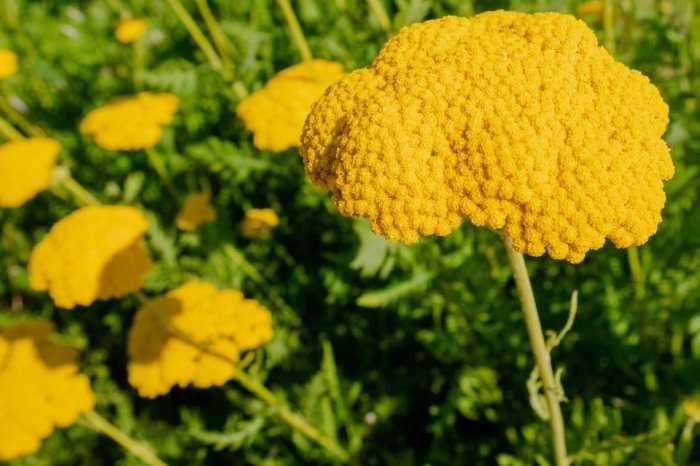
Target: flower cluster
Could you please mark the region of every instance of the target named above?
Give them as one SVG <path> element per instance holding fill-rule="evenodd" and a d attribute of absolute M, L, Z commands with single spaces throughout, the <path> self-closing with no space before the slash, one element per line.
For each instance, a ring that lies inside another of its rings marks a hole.
<path fill-rule="evenodd" d="M 142 92 L 134 96 L 121 97 L 88 113 L 81 123 L 80 128 L 81 133 L 94 136 L 96 142 L 99 146 L 109 150 L 135 150 L 151 148 L 160 140 L 162 133 L 162 126 L 168 124 L 172 119 L 179 105 L 179 99 L 174 94 Z"/>
<path fill-rule="evenodd" d="M 135 19 L 128 19 L 120 21 L 115 32 L 115 35 L 118 41 L 122 43 L 131 43 L 137 41 L 145 31 L 148 25 L 148 20 L 141 18 L 137 18 Z"/>
<path fill-rule="evenodd" d="M 88 378 L 78 373 L 75 349 L 51 342 L 49 338 L 53 331 L 53 325 L 45 320 L 14 325 L 0 330 L 0 440 L 0 460 L 8 460 L 36 451 L 40 446 L 42 440 L 50 435 L 55 427 L 65 427 L 75 422 L 79 415 L 93 408 L 95 401 Z"/>
<path fill-rule="evenodd" d="M 48 290 L 56 305 L 68 309 L 80 305 L 87 306 L 96 300 L 123 296 L 141 288 L 145 274 L 150 270 L 152 263 L 140 240 L 148 227 L 147 220 L 139 210 L 125 206 L 92 206 L 79 209 L 54 224 L 50 231 L 34 248 L 29 263 L 30 284 L 36 290 Z"/>
<path fill-rule="evenodd" d="M 17 57 L 15 53 L 9 50 L 5 49 L 0 49 L 0 80 L 5 79 L 12 76 L 17 73 L 18 65 Z"/>
<path fill-rule="evenodd" d="M 210 201 L 210 195 L 207 193 L 198 193 L 189 196 L 185 201 L 183 206 L 176 217 L 176 224 L 179 229 L 189 231 L 197 229 L 201 224 L 206 223 L 215 222 L 217 214 Z"/>
<path fill-rule="evenodd" d="M 17 207 L 27 201 L 46 188 L 51 184 L 54 165 L 60 150 L 60 145 L 57 141 L 47 138 L 29 138 L 31 139 L 16 140 L 0 145 L 0 207 Z"/>
<path fill-rule="evenodd" d="M 528 14 L 501 11 L 481 14 L 469 19 L 448 17 L 409 26 L 390 39 L 370 67 L 357 70 L 329 88 L 307 119 L 302 139 L 302 152 L 307 172 L 314 182 L 331 191 L 334 204 L 345 215 L 370 218 L 374 231 L 392 240 L 414 242 L 422 235 L 446 235 L 458 228 L 466 216 L 472 224 L 504 231 L 517 250 L 537 257 L 547 252 L 552 258 L 580 262 L 588 250 L 600 248 L 608 237 L 618 248 L 642 244 L 656 231 L 665 198 L 663 183 L 675 172 L 668 147 L 661 137 L 668 123 L 668 108 L 657 90 L 644 75 L 615 61 L 598 43 L 592 30 L 572 16 L 554 13 Z"/>
<path fill-rule="evenodd" d="M 246 210 L 242 224 L 241 231 L 243 236 L 249 239 L 266 239 L 270 237 L 272 232 L 279 224 L 279 218 L 274 210 L 270 208 L 253 208 Z"/>
<path fill-rule="evenodd" d="M 271 313 L 257 301 L 247 299 L 238 291 L 228 289 L 220 290 L 210 284 L 197 281 L 191 281 L 172 291 L 145 304 L 137 313 L 128 337 L 128 376 L 130 384 L 135 387 L 141 396 L 152 397 L 167 393 L 175 385 L 184 387 L 190 384 L 201 388 L 222 385 L 234 376 L 240 351 L 253 349 L 269 341 L 273 335 Z"/>
<path fill-rule="evenodd" d="M 320 98 L 327 87 L 343 75 L 343 66 L 337 63 L 323 60 L 311 60 L 283 70 L 267 82 L 265 86 L 242 101 L 237 108 L 237 114 L 243 121 L 248 129 L 254 133 L 254 143 L 257 148 L 275 151 L 282 151 L 299 144 L 304 121 L 309 113 L 314 102 Z"/>

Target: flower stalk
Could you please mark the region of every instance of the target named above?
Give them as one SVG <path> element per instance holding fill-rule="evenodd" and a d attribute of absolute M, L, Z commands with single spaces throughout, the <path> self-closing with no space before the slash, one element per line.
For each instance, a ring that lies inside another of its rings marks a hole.
<path fill-rule="evenodd" d="M 67 168 L 63 167 L 60 167 L 55 169 L 54 175 L 60 186 L 70 193 L 70 194 L 77 203 L 82 206 L 89 206 L 100 205 L 101 203 L 97 198 L 72 177 Z"/>
<path fill-rule="evenodd" d="M 18 111 L 10 104 L 4 93 L 0 97 L 0 108 L 7 116 L 9 118 L 16 123 L 19 128 L 27 134 L 33 137 L 39 137 L 44 136 L 44 132 L 39 128 L 33 125 Z"/>
<path fill-rule="evenodd" d="M 22 139 L 24 136 L 17 130 L 6 120 L 0 116 L 0 134 L 5 138 L 9 140 L 15 140 Z"/>
<path fill-rule="evenodd" d="M 294 42 L 302 57 L 303 61 L 309 61 L 313 58 L 307 42 L 304 35 L 301 27 L 290 3 L 289 0 L 277 0 L 278 5 L 282 11 Z"/>
<path fill-rule="evenodd" d="M 552 440 L 556 466 L 567 466 L 569 462 L 567 456 L 564 420 L 560 407 L 562 396 L 552 368 L 550 353 L 546 345 L 533 291 L 525 263 L 523 255 L 513 249 L 512 243 L 509 238 L 503 238 L 519 297 L 531 347 L 543 387 L 544 394 L 547 401 L 549 420 L 552 433 Z"/>
<path fill-rule="evenodd" d="M 379 0 L 367 0 L 367 2 L 374 15 L 376 16 L 380 24 L 384 31 L 389 32 L 391 28 L 391 23 L 389 18 L 385 10 Z"/>
<path fill-rule="evenodd" d="M 345 450 L 329 437 L 322 433 L 314 427 L 304 418 L 288 409 L 272 392 L 259 382 L 241 370 L 237 370 L 234 377 L 241 385 L 260 399 L 268 404 L 287 424 L 324 448 L 335 457 L 344 462 L 349 461 L 349 455 Z"/>
<path fill-rule="evenodd" d="M 176 15 L 188 31 L 197 45 L 198 45 L 209 61 L 213 69 L 217 71 L 223 71 L 223 65 L 221 59 L 210 42 L 189 13 L 179 0 L 167 0 Z"/>
<path fill-rule="evenodd" d="M 127 451 L 141 460 L 149 466 L 167 466 L 167 464 L 157 457 L 154 453 L 151 447 L 132 438 L 104 418 L 95 411 L 91 410 L 82 415 L 83 424 L 97 432 L 107 436 L 113 440 Z"/>

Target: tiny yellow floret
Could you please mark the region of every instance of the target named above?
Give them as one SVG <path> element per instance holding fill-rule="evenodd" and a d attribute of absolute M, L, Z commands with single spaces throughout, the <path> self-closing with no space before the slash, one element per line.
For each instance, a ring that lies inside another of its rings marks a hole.
<path fill-rule="evenodd" d="M 577 10 L 577 14 L 580 16 L 584 16 L 592 14 L 599 14 L 603 12 L 604 8 L 603 1 L 597 0 L 593 0 L 591 1 L 587 1 L 578 5 Z"/>
<path fill-rule="evenodd" d="M 18 207 L 32 198 L 37 194 L 50 186 L 55 163 L 60 150 L 60 145 L 57 141 L 47 138 L 30 138 L 28 139 L 16 140 L 0 145 L 0 207 Z"/>
<path fill-rule="evenodd" d="M 5 79 L 12 76 L 16 74 L 18 69 L 18 62 L 17 57 L 15 53 L 9 50 L 5 49 L 0 49 L 0 80 Z"/>
<path fill-rule="evenodd" d="M 141 18 L 137 18 L 135 19 L 127 19 L 119 22 L 115 32 L 115 35 L 118 41 L 122 43 L 131 43 L 137 41 L 145 31 L 148 25 L 148 20 Z"/>
<path fill-rule="evenodd" d="M 185 387 L 190 384 L 200 388 L 223 385 L 234 376 L 240 352 L 256 348 L 271 340 L 273 334 L 271 313 L 255 300 L 247 299 L 238 291 L 229 289 L 220 290 L 210 284 L 198 281 L 191 281 L 178 288 L 145 304 L 137 313 L 128 335 L 128 380 L 141 396 L 151 398 L 167 393 L 175 386 Z"/>
<path fill-rule="evenodd" d="M 36 451 L 40 448 L 42 440 L 50 435 L 56 427 L 66 427 L 74 423 L 81 414 L 92 409 L 96 401 L 88 378 L 78 372 L 76 349 L 50 342 L 50 337 L 53 332 L 53 325 L 47 321 L 35 321 L 11 325 L 0 329 L 0 460 L 7 461 Z"/>
<path fill-rule="evenodd" d="M 183 206 L 176 217 L 176 224 L 179 229 L 189 231 L 197 229 L 202 224 L 216 221 L 216 211 L 210 201 L 210 195 L 207 193 L 198 193 L 189 196 L 186 200 Z"/>
<path fill-rule="evenodd" d="M 142 243 L 142 238 L 148 227 L 146 217 L 136 208 L 125 206 L 91 206 L 79 209 L 54 224 L 50 231 L 34 248 L 29 263 L 30 284 L 33 289 L 41 291 L 48 290 L 55 304 L 61 308 L 71 309 L 77 305 L 87 306 L 96 300 L 120 297 L 138 290 L 142 287 L 145 274 L 151 269 L 152 262 Z"/>
<path fill-rule="evenodd" d="M 669 150 L 662 137 L 668 123 L 668 108 L 656 87 L 642 74 L 614 60 L 583 21 L 569 15 L 554 13 L 528 14 L 496 10 L 469 18 L 447 17 L 407 26 L 390 40 L 369 67 L 356 70 L 330 87 L 315 105 L 305 124 L 300 151 L 312 182 L 331 191 L 333 203 L 343 215 L 370 218 L 373 230 L 391 240 L 415 243 L 421 235 L 448 235 L 468 218 L 473 225 L 503 231 L 519 252 L 579 263 L 588 251 L 602 247 L 608 238 L 619 248 L 643 244 L 657 230 L 665 200 L 663 183 L 675 173 Z"/>
<path fill-rule="evenodd" d="M 179 99 L 174 94 L 142 92 L 134 96 L 120 97 L 105 105 L 89 112 L 81 123 L 80 128 L 81 133 L 94 136 L 96 142 L 99 146 L 109 150 L 135 150 L 152 148 L 158 143 L 162 134 L 162 126 L 166 125 L 171 122 L 179 105 Z"/>
<path fill-rule="evenodd" d="M 343 74 L 342 64 L 317 59 L 295 65 L 283 70 L 269 80 L 263 88 L 255 92 L 242 101 L 237 108 L 237 115 L 254 135 L 254 145 L 258 148 L 279 152 L 299 145 L 303 124 L 314 102 L 320 98 L 327 87 L 339 79 Z"/>
<path fill-rule="evenodd" d="M 270 208 L 263 208 L 261 209 L 255 208 L 247 209 L 242 223 L 241 230 L 243 236 L 249 239 L 266 239 L 270 237 L 272 232 L 279 224 L 279 218 L 274 210 Z"/>

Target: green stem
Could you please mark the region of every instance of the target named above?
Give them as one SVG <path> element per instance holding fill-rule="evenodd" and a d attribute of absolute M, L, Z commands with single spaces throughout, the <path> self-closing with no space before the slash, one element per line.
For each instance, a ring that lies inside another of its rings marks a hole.
<path fill-rule="evenodd" d="M 44 136 L 44 132 L 40 129 L 29 122 L 23 115 L 10 105 L 4 93 L 0 97 L 0 109 L 12 120 L 27 134 L 33 137 L 40 137 Z"/>
<path fill-rule="evenodd" d="M 180 21 L 181 21 L 190 34 L 207 58 L 214 69 L 221 72 L 223 68 L 221 59 L 215 51 L 212 45 L 189 13 L 179 0 L 167 0 Z"/>
<path fill-rule="evenodd" d="M 24 136 L 10 124 L 7 120 L 0 116 L 0 133 L 4 137 L 9 140 L 15 140 L 22 139 Z"/>
<path fill-rule="evenodd" d="M 290 3 L 289 0 L 277 0 L 278 5 L 282 11 L 290 31 L 293 40 L 302 57 L 303 61 L 307 61 L 312 60 L 312 55 L 305 38 L 301 27 Z"/>
<path fill-rule="evenodd" d="M 145 59 L 145 45 L 141 39 L 134 42 L 132 50 L 132 77 L 135 90 L 141 90 L 143 86 L 143 75 Z"/>
<path fill-rule="evenodd" d="M 79 183 L 69 174 L 69 175 L 62 180 L 62 185 L 73 197 L 77 202 L 83 206 L 100 205 L 100 201 Z"/>
<path fill-rule="evenodd" d="M 241 370 L 235 372 L 234 378 L 246 389 L 265 402 L 288 424 L 293 428 L 321 446 L 343 462 L 349 461 L 349 454 L 340 446 L 330 438 L 322 433 L 310 424 L 306 419 L 290 410 L 269 390 L 259 382 Z"/>
<path fill-rule="evenodd" d="M 85 424 L 94 430 L 109 437 L 130 453 L 140 459 L 149 466 L 167 466 L 167 464 L 161 460 L 155 455 L 150 447 L 144 443 L 136 441 L 104 418 L 92 409 L 81 416 Z"/>
<path fill-rule="evenodd" d="M 614 7 L 613 0 L 604 0 L 603 18 L 604 28 L 604 35 L 605 47 L 612 57 L 616 54 L 616 44 L 614 22 Z"/>
<path fill-rule="evenodd" d="M 149 163 L 154 170 L 158 174 L 166 188 L 175 199 L 178 200 L 179 196 L 177 191 L 168 172 L 162 156 L 152 148 L 146 148 L 145 151 Z"/>
<path fill-rule="evenodd" d="M 639 301 L 643 301 L 645 294 L 645 274 L 639 258 L 639 250 L 637 246 L 632 246 L 627 249 L 627 254 L 630 270 L 635 286 L 635 298 Z"/>
<path fill-rule="evenodd" d="M 543 386 L 543 390 L 547 401 L 549 418 L 552 434 L 552 440 L 556 466 L 567 466 L 569 463 L 567 458 L 564 422 L 560 407 L 561 394 L 554 376 L 549 352 L 546 345 L 537 309 L 534 295 L 528 274 L 523 255 L 513 249 L 512 243 L 509 238 L 504 238 L 504 242 L 510 264 L 516 284 L 531 347 Z"/>
<path fill-rule="evenodd" d="M 202 16 L 213 39 L 215 45 L 224 64 L 224 67 L 229 68 L 232 73 L 233 71 L 233 64 L 230 58 L 231 53 L 233 48 L 231 44 L 223 33 L 207 1 L 208 0 L 194 0 Z"/>
<path fill-rule="evenodd" d="M 379 0 L 367 0 L 368 5 L 378 20 L 383 29 L 388 32 L 391 28 L 391 23 L 389 18 L 385 10 Z"/>

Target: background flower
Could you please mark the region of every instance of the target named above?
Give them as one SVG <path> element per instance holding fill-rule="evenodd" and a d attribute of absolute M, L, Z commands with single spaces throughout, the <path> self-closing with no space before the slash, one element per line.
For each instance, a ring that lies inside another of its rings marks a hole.
<path fill-rule="evenodd" d="M 188 196 L 180 210 L 176 218 L 176 224 L 179 229 L 187 231 L 197 229 L 201 224 L 216 221 L 216 211 L 210 202 L 210 195 L 206 193 L 199 193 Z"/>
<path fill-rule="evenodd" d="M 21 205 L 43 190 L 50 186 L 55 162 L 60 150 L 60 145 L 57 141 L 47 138 L 29 138 L 31 139 L 16 140 L 0 145 L 0 207 L 16 207 Z"/>
<path fill-rule="evenodd" d="M 122 43 L 129 43 L 137 41 L 145 31 L 148 25 L 148 20 L 141 18 L 137 18 L 135 19 L 128 19 L 120 21 L 115 32 L 115 35 L 118 41 Z"/>
<path fill-rule="evenodd" d="M 5 79 L 16 74 L 18 68 L 17 57 L 15 53 L 9 50 L 5 49 L 0 49 L 0 80 Z"/>

